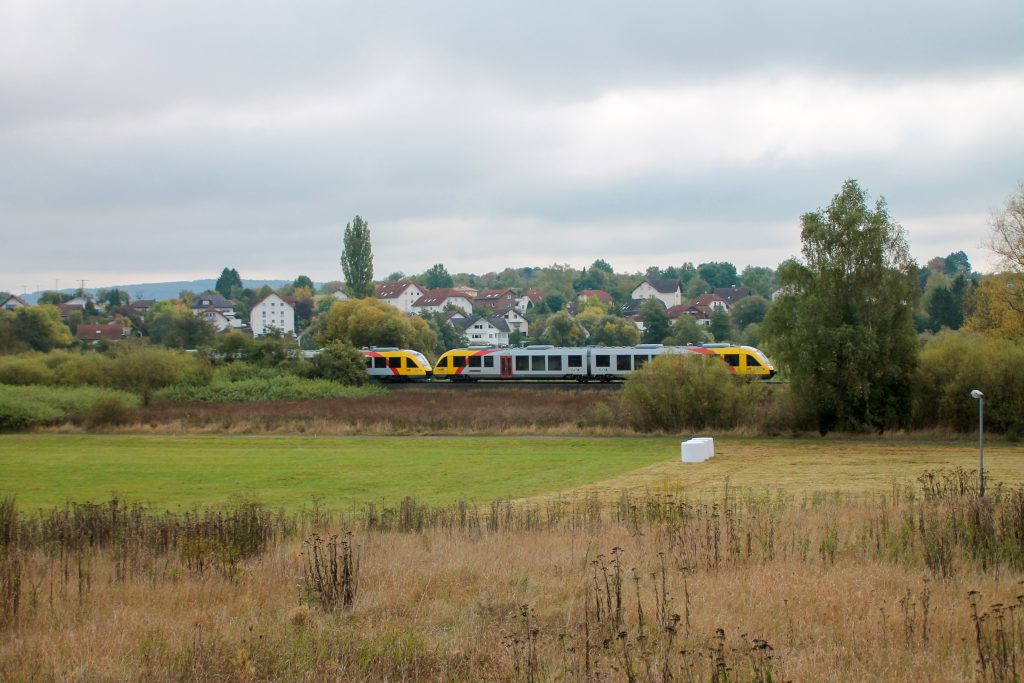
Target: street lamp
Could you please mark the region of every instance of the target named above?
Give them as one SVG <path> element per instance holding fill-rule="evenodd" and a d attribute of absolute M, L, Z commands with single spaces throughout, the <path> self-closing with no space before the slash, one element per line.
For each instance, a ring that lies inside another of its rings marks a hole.
<path fill-rule="evenodd" d="M 979 472 L 980 482 L 980 496 L 984 495 L 985 488 L 984 473 L 984 445 L 983 424 L 984 394 L 980 390 L 976 389 L 970 392 L 971 397 L 979 401 L 979 454 L 980 468 Z"/>

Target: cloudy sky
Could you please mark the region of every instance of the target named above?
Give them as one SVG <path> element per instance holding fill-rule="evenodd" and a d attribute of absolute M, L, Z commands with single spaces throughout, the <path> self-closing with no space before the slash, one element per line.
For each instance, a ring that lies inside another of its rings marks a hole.
<path fill-rule="evenodd" d="M 962 249 L 983 269 L 991 260 L 980 247 L 989 217 L 1024 177 L 1024 4 L 1018 0 L 906 0 L 738 2 L 464 1 L 357 3 L 318 0 L 276 1 L 0 0 L 0 289 L 18 292 L 88 279 L 87 286 L 212 277 L 228 265 L 247 278 L 310 276 L 317 280 L 336 279 L 343 225 L 360 213 L 371 225 L 377 275 L 420 272 L 440 261 L 452 272 L 559 263 L 583 266 L 603 257 L 619 271 L 714 260 L 772 266 L 799 252 L 799 215 L 827 204 L 846 178 L 856 178 L 873 197 L 884 196 L 920 260 Z"/>

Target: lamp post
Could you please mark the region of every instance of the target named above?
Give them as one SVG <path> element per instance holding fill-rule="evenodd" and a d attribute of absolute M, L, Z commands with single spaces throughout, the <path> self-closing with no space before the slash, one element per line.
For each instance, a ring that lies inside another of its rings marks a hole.
<path fill-rule="evenodd" d="M 980 480 L 980 496 L 984 496 L 985 487 L 984 472 L 984 443 L 983 424 L 984 394 L 980 390 L 976 389 L 970 392 L 971 397 L 979 401 L 979 456 L 980 468 L 979 472 Z"/>

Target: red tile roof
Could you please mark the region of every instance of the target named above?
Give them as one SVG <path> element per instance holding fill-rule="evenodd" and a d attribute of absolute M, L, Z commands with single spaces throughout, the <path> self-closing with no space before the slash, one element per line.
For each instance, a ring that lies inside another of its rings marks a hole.
<path fill-rule="evenodd" d="M 126 333 L 125 328 L 118 324 L 83 324 L 77 326 L 75 335 L 78 340 L 106 340 L 110 341 L 123 339 Z"/>

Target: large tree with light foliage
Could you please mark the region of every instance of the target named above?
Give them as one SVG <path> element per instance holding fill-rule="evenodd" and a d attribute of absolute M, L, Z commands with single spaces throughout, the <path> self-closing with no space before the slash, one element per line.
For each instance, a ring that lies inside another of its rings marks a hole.
<path fill-rule="evenodd" d="M 869 208 L 867 197 L 856 181 L 848 180 L 826 209 L 802 215 L 802 261 L 790 260 L 780 267 L 782 294 L 769 312 L 761 330 L 776 360 L 789 373 L 794 393 L 806 419 L 822 433 L 834 430 L 882 430 L 903 424 L 909 414 L 911 377 L 916 363 L 916 341 L 912 315 L 917 294 L 916 273 L 902 227 L 891 219 L 882 198 Z"/>

